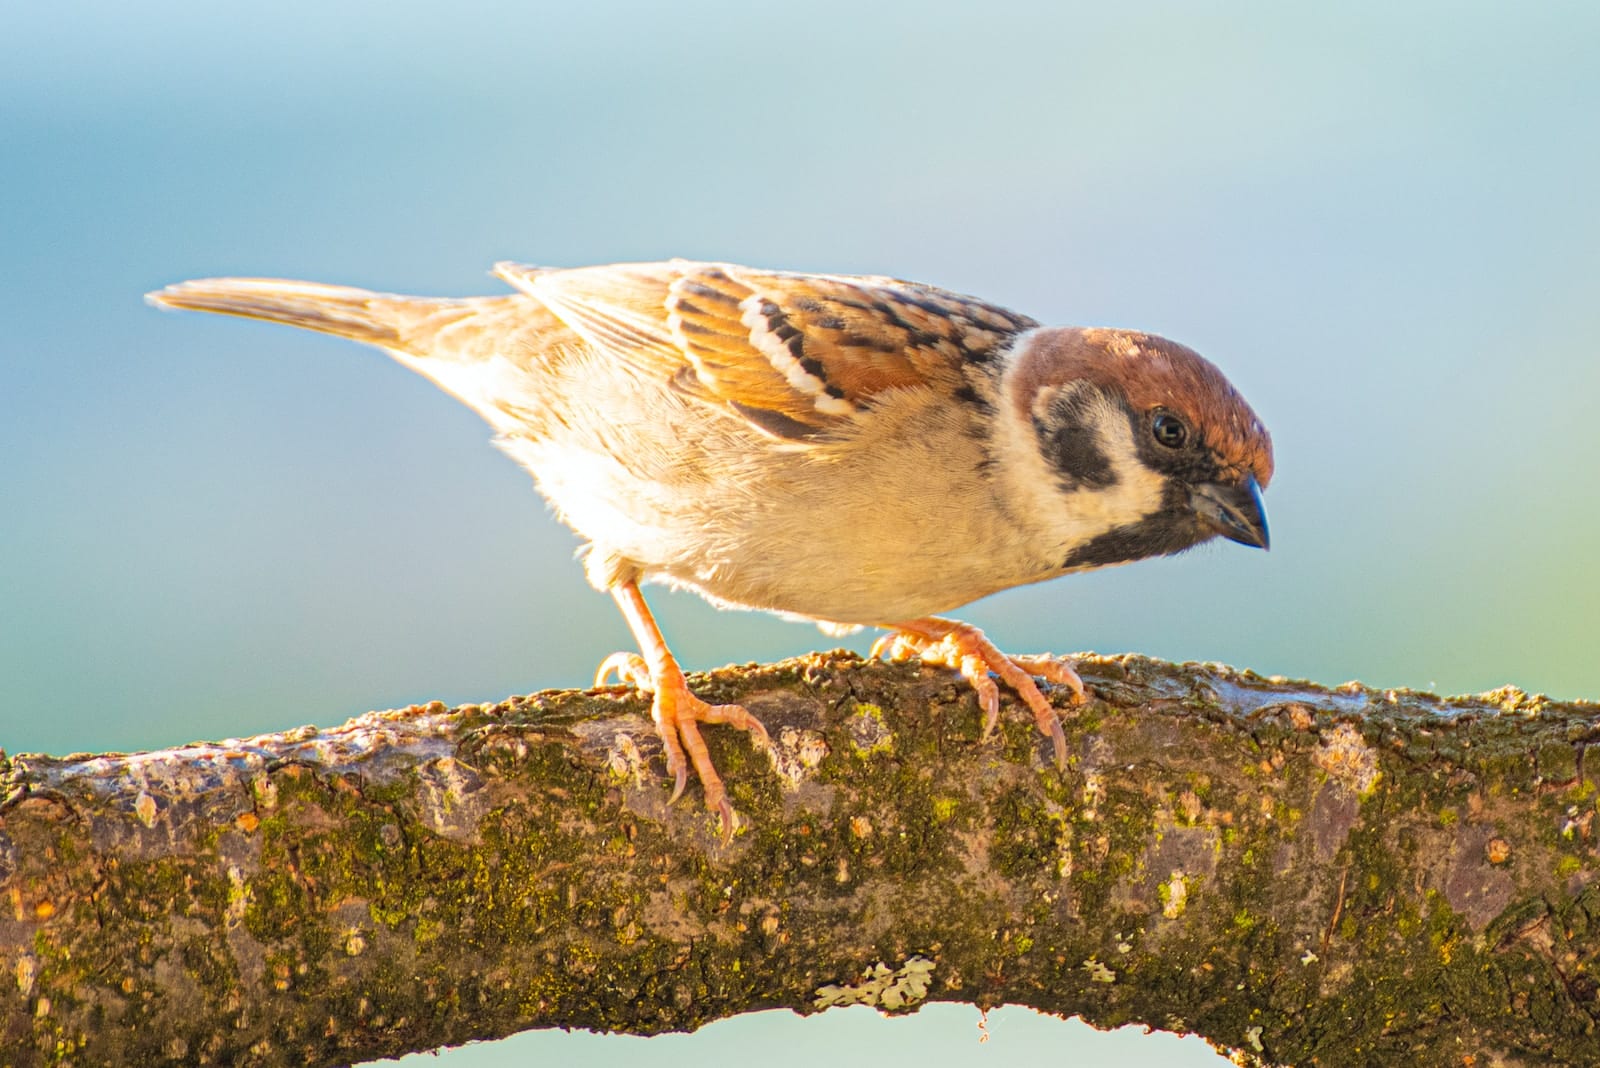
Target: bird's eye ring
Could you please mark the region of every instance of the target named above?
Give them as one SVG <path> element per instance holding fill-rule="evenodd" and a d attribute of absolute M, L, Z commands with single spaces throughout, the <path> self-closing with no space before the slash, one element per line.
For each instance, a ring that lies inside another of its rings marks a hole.
<path fill-rule="evenodd" d="M 1151 431 L 1156 441 L 1166 448 L 1177 449 L 1182 448 L 1188 438 L 1188 429 L 1180 418 L 1168 412 L 1162 411 L 1156 413 L 1151 422 Z"/>

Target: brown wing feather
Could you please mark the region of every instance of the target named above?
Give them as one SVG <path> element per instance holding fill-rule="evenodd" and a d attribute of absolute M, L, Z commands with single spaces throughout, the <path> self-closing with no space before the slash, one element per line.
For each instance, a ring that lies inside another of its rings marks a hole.
<path fill-rule="evenodd" d="M 1019 333 L 1037 325 L 1033 320 L 971 298 L 920 284 L 885 278 L 763 272 L 731 265 L 677 262 L 544 271 L 502 264 L 496 273 L 543 302 L 584 339 L 688 394 L 732 409 L 762 429 L 782 437 L 804 439 L 845 420 L 886 390 L 929 386 L 953 392 L 965 384 L 963 365 L 991 359 Z"/>

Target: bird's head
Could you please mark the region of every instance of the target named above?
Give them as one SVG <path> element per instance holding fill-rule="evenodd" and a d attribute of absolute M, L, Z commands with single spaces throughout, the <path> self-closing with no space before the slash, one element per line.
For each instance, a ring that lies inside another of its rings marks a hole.
<path fill-rule="evenodd" d="M 1041 516 L 1059 536 L 1060 569 L 1074 571 L 1178 552 L 1218 535 L 1249 546 L 1268 548 L 1268 527 L 1260 495 L 1273 475 L 1271 439 L 1255 413 L 1216 367 L 1186 347 L 1153 335 L 1112 329 L 1060 328 L 1037 330 L 1023 340 L 1006 375 L 1004 393 L 1019 437 L 1031 437 L 1036 458 L 1026 466 L 1054 482 Z"/>

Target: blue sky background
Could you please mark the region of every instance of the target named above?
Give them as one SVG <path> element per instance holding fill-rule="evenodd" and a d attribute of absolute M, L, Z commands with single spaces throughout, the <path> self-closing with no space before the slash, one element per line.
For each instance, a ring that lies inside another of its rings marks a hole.
<path fill-rule="evenodd" d="M 1274 432 L 1271 554 L 1228 546 L 997 595 L 965 612 L 1005 647 L 1225 660 L 1269 673 L 1461 692 L 1511 683 L 1565 697 L 1600 697 L 1600 206 L 1600 9 L 1591 4 L 1415 4 L 711 3 L 209 5 L 13 4 L 0 20 L 0 745 L 13 752 L 144 748 L 287 727 L 420 700 L 475 701 L 585 680 L 600 657 L 629 643 L 622 621 L 570 560 L 575 545 L 469 411 L 371 350 L 279 328 L 147 309 L 143 292 L 189 276 L 271 274 L 438 295 L 500 291 L 484 272 L 498 258 L 567 265 L 686 255 L 785 268 L 893 273 L 979 294 L 1051 322 L 1141 327 L 1190 343 L 1225 368 Z M 441 1063 L 493 1065 L 578 1057 L 595 1064 L 750 1055 L 863 1064 L 893 1052 L 929 1064 L 1035 1060 L 1069 1042 L 1077 1064 L 1220 1064 L 1194 1039 L 1096 1035 L 1014 1009 L 996 1013 L 980 1048 L 974 1011 L 943 1006 L 906 1021 L 846 1012 L 805 1021 L 769 1013 L 662 1040 L 540 1033 L 447 1055 Z M 834 644 L 811 629 L 657 594 L 662 626 L 689 667 L 786 655 Z"/>

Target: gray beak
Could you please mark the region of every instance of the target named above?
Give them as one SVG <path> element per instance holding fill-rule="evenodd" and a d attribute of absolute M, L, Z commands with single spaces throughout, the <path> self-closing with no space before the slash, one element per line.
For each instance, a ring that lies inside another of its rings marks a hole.
<path fill-rule="evenodd" d="M 1267 520 L 1257 480 L 1251 474 L 1240 484 L 1202 483 L 1190 489 L 1190 503 L 1193 510 L 1207 529 L 1228 539 L 1249 546 L 1268 549 L 1270 540 Z"/>

